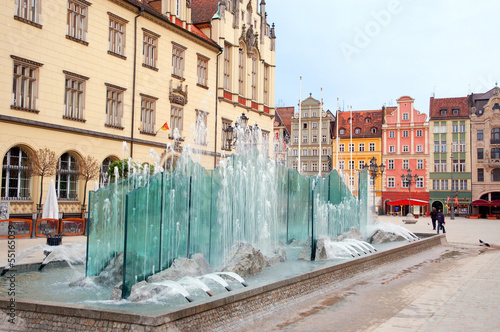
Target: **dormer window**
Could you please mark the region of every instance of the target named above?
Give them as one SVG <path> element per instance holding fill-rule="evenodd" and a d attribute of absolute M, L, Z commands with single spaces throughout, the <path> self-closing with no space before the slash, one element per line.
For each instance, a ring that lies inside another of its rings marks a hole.
<path fill-rule="evenodd" d="M 453 113 L 454 115 L 458 115 L 459 111 L 458 109 L 453 109 Z"/>
<path fill-rule="evenodd" d="M 442 109 L 440 112 L 441 115 L 446 115 L 447 112 L 446 109 Z"/>
<path fill-rule="evenodd" d="M 365 121 L 365 123 L 370 123 L 371 119 L 370 121 L 370 118 L 366 118 Z"/>
<path fill-rule="evenodd" d="M 377 128 L 373 127 L 372 129 L 371 127 L 371 132 L 372 134 L 376 134 L 377 132 Z"/>
<path fill-rule="evenodd" d="M 346 134 L 345 133 L 345 128 L 344 130 L 343 128 L 339 130 L 339 134 L 342 135 Z"/>
<path fill-rule="evenodd" d="M 351 124 L 352 122 L 352 118 L 348 118 L 348 123 Z"/>
<path fill-rule="evenodd" d="M 361 131 L 360 128 L 355 128 L 355 134 L 360 134 Z"/>

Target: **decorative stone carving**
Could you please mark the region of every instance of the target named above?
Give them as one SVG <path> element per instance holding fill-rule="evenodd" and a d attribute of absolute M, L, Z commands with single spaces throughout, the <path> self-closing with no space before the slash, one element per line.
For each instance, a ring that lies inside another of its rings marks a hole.
<path fill-rule="evenodd" d="M 188 86 L 186 85 L 184 90 L 182 81 L 177 87 L 174 87 L 174 83 L 172 79 L 170 82 L 169 97 L 170 102 L 176 104 L 183 106 L 187 104 L 188 100 Z"/>
<path fill-rule="evenodd" d="M 191 8 L 191 0 L 186 0 L 186 4 L 187 8 Z"/>

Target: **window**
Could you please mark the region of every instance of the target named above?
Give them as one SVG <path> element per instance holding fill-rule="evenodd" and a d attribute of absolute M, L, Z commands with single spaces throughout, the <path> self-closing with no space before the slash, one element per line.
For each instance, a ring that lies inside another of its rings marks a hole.
<path fill-rule="evenodd" d="M 317 113 L 315 112 L 313 112 L 312 115 L 312 117 L 317 117 Z"/>
<path fill-rule="evenodd" d="M 438 123 L 435 123 L 434 129 L 434 133 L 439 133 L 440 128 Z"/>
<path fill-rule="evenodd" d="M 344 170 L 345 168 L 345 163 L 342 159 L 340 162 L 339 160 L 339 168 L 340 170 Z"/>
<path fill-rule="evenodd" d="M 480 160 L 484 159 L 484 149 L 482 148 L 478 148 L 477 151 L 477 159 Z"/>
<path fill-rule="evenodd" d="M 345 152 L 345 144 L 339 144 L 339 152 Z"/>
<path fill-rule="evenodd" d="M 447 151 L 446 146 L 446 141 L 441 141 L 441 152 L 445 152 Z"/>
<path fill-rule="evenodd" d="M 456 159 L 452 161 L 452 172 L 458 172 L 459 166 L 458 159 L 457 161 Z"/>
<path fill-rule="evenodd" d="M 409 137 L 409 131 L 407 130 L 403 130 L 402 135 L 402 137 Z"/>
<path fill-rule="evenodd" d="M 82 76 L 69 73 L 70 72 L 65 72 L 66 76 L 65 81 L 65 90 L 64 109 L 64 113 L 63 118 L 67 119 L 78 120 L 84 120 L 85 81 L 89 78 L 83 78 Z"/>
<path fill-rule="evenodd" d="M 312 171 L 316 172 L 317 170 L 318 172 L 318 167 L 317 163 L 312 163 Z"/>
<path fill-rule="evenodd" d="M 388 160 L 387 165 L 389 170 L 393 170 L 394 168 L 394 160 Z"/>
<path fill-rule="evenodd" d="M 12 147 L 5 155 L 3 160 L 2 171 L 1 198 L 8 200 L 30 200 L 30 177 L 28 165 L 29 160 L 28 155 L 25 151 L 18 147 Z"/>
<path fill-rule="evenodd" d="M 495 128 L 491 130 L 491 143 L 494 144 L 500 143 L 500 128 Z"/>
<path fill-rule="evenodd" d="M 465 159 L 461 159 L 460 162 L 459 167 L 459 171 L 462 172 L 466 172 L 466 168 Z"/>
<path fill-rule="evenodd" d="M 297 170 L 297 164 L 298 163 L 294 162 L 292 167 L 293 167 L 294 170 Z"/>
<path fill-rule="evenodd" d="M 264 67 L 264 87 L 263 91 L 264 103 L 265 105 L 269 105 L 269 65 L 265 64 Z"/>
<path fill-rule="evenodd" d="M 406 153 L 409 152 L 409 146 L 408 145 L 404 145 L 403 147 L 403 151 L 401 151 Z"/>
<path fill-rule="evenodd" d="M 327 136 L 326 135 L 322 135 L 322 142 L 327 142 Z"/>
<path fill-rule="evenodd" d="M 364 160 L 360 160 L 359 162 L 358 160 L 358 168 L 359 170 L 363 170 L 364 168 L 365 162 Z"/>
<path fill-rule="evenodd" d="M 483 132 L 483 130 L 477 130 L 477 141 L 483 141 L 484 137 Z"/>
<path fill-rule="evenodd" d="M 409 120 L 409 114 L 407 113 L 403 113 L 403 118 L 401 119 L 405 120 Z"/>
<path fill-rule="evenodd" d="M 345 133 L 345 129 L 340 129 L 339 132 L 340 135 L 344 135 Z"/>
<path fill-rule="evenodd" d="M 18 109 L 33 111 L 37 113 L 36 109 L 38 108 L 38 78 L 39 68 L 42 64 L 13 56 L 11 56 L 14 60 L 13 78 L 12 107 Z"/>
<path fill-rule="evenodd" d="M 389 131 L 389 138 L 394 138 L 395 136 L 395 131 Z"/>
<path fill-rule="evenodd" d="M 303 156 L 307 156 L 308 154 L 308 150 L 307 149 L 303 149 L 303 153 L 302 154 Z"/>
<path fill-rule="evenodd" d="M 440 148 L 439 150 L 440 145 L 440 141 L 434 141 L 434 152 L 439 152 Z"/>
<path fill-rule="evenodd" d="M 458 141 L 453 141 L 452 144 L 452 152 L 458 152 Z"/>
<path fill-rule="evenodd" d="M 107 84 L 107 92 L 106 115 L 106 120 L 105 125 L 108 127 L 123 129 L 122 125 L 123 107 L 123 96 L 125 89 L 114 86 Z"/>
<path fill-rule="evenodd" d="M 407 181 L 402 179 L 401 182 L 401 187 L 404 188 L 408 188 L 408 183 Z"/>
<path fill-rule="evenodd" d="M 416 183 L 416 188 L 423 188 L 424 186 L 424 178 L 422 177 L 418 177 Z"/>
<path fill-rule="evenodd" d="M 441 168 L 440 172 L 446 172 L 447 170 L 447 164 L 446 160 L 441 160 Z"/>
<path fill-rule="evenodd" d="M 493 183 L 494 182 L 499 182 L 500 180 L 500 169 L 496 168 L 497 169 L 493 169 L 491 173 Z"/>
<path fill-rule="evenodd" d="M 239 52 L 238 73 L 238 91 L 239 95 L 244 95 L 244 83 L 245 77 L 244 72 L 245 68 L 244 66 L 245 62 L 245 58 L 244 49 L 242 45 L 240 45 Z"/>
<path fill-rule="evenodd" d="M 199 110 L 196 110 L 196 122 L 195 139 L 195 143 L 199 145 L 204 145 L 204 146 L 208 145 L 208 135 L 207 120 L 208 116 L 207 112 Z M 275 150 L 278 151 L 278 149 Z"/>
<path fill-rule="evenodd" d="M 16 12 L 15 17 L 21 18 L 28 21 L 35 23 L 38 28 L 42 26 L 38 26 L 41 22 L 40 18 L 41 4 L 41 0 L 16 0 Z"/>
<path fill-rule="evenodd" d="M 360 152 L 364 152 L 365 150 L 365 144 L 363 143 L 359 143 L 359 150 Z"/>
<path fill-rule="evenodd" d="M 354 160 L 349 160 L 348 164 L 349 168 L 349 170 L 354 170 Z"/>
<path fill-rule="evenodd" d="M 328 153 L 327 149 L 323 149 L 322 151 L 322 155 L 327 155 L 327 151 Z"/>
<path fill-rule="evenodd" d="M 312 155 L 315 156 L 319 155 L 318 154 L 318 150 L 317 149 L 313 149 L 312 151 Z"/>
<path fill-rule="evenodd" d="M 302 141 L 303 143 L 307 143 L 308 139 L 307 135 L 304 135 Z"/>
<path fill-rule="evenodd" d="M 433 190 L 440 190 L 440 180 L 433 180 Z"/>
<path fill-rule="evenodd" d="M 221 138 L 222 140 L 221 145 L 221 149 L 224 150 L 230 151 L 231 149 L 231 142 L 228 141 L 228 135 L 226 131 L 229 126 L 231 126 L 231 121 L 223 119 L 222 120 L 222 131 Z M 296 150 L 294 150 L 294 155 L 296 155 Z M 294 164 L 296 170 L 296 164 Z"/>
<path fill-rule="evenodd" d="M 184 70 L 185 50 L 187 49 L 177 44 L 173 44 L 172 49 L 172 75 L 173 75 L 180 78 L 184 78 Z"/>
<path fill-rule="evenodd" d="M 293 156 L 298 156 L 298 150 L 297 149 L 293 149 Z"/>
<path fill-rule="evenodd" d="M 416 151 L 421 153 L 422 151 L 423 153 L 423 146 L 421 145 L 417 145 Z"/>
<path fill-rule="evenodd" d="M 307 129 L 308 128 L 308 124 L 307 123 L 303 123 L 303 129 Z M 306 115 L 307 117 L 307 112 Z"/>
<path fill-rule="evenodd" d="M 434 172 L 440 172 L 440 160 L 434 160 Z"/>
<path fill-rule="evenodd" d="M 308 166 L 306 162 L 305 161 L 302 165 L 302 171 L 307 171 L 308 170 Z"/>
<path fill-rule="evenodd" d="M 441 190 L 448 190 L 448 180 L 441 180 Z"/>
<path fill-rule="evenodd" d="M 447 133 L 446 123 L 442 122 L 441 125 L 441 133 Z"/>
<path fill-rule="evenodd" d="M 327 163 L 322 163 L 322 171 L 328 171 L 329 170 L 328 165 Z"/>
<path fill-rule="evenodd" d="M 206 87 L 207 85 L 207 77 L 208 63 L 208 59 L 202 56 L 198 55 L 197 64 L 197 83 L 202 86 Z"/>
<path fill-rule="evenodd" d="M 373 127 L 372 126 L 371 131 L 372 134 L 376 134 L 377 133 L 377 129 Z"/>
<path fill-rule="evenodd" d="M 375 150 L 375 143 L 369 143 L 369 150 L 370 152 L 374 152 Z"/>
<path fill-rule="evenodd" d="M 228 44 L 226 42 L 224 49 L 224 89 L 230 91 L 231 91 L 231 57 L 232 47 Z"/>
<path fill-rule="evenodd" d="M 160 36 L 152 32 L 143 28 L 143 66 L 153 69 L 156 69 L 157 65 L 157 55 L 158 37 Z"/>
<path fill-rule="evenodd" d="M 354 150 L 355 144 L 353 143 L 349 143 L 348 148 L 349 146 L 349 151 L 347 152 L 354 152 Z"/>
<path fill-rule="evenodd" d="M 257 59 L 255 55 L 253 55 L 251 63 L 252 63 L 251 82 L 251 96 L 252 100 L 257 100 Z"/>
<path fill-rule="evenodd" d="M 182 132 L 183 128 L 183 109 L 180 107 L 172 106 L 171 109 L 171 131 L 174 132 L 175 128 L 177 128 L 180 134 Z"/>
<path fill-rule="evenodd" d="M 389 188 L 394 188 L 395 186 L 395 178 L 393 177 L 388 177 L 388 181 L 387 186 Z"/>
<path fill-rule="evenodd" d="M 468 181 L 466 180 L 460 180 L 460 190 L 468 190 L 467 187 L 468 187 L 467 184 Z"/>
<path fill-rule="evenodd" d="M 446 110 L 444 109 L 445 110 L 441 110 L 440 113 L 442 115 L 446 115 Z"/>
<path fill-rule="evenodd" d="M 465 140 L 461 140 L 460 143 L 460 152 L 466 152 L 466 149 Z"/>
<path fill-rule="evenodd" d="M 403 166 L 402 168 L 406 170 L 409 169 L 409 160 L 403 160 Z"/>
<path fill-rule="evenodd" d="M 314 128 L 314 129 L 318 127 L 318 124 L 315 122 L 312 123 L 312 128 Z"/>
<path fill-rule="evenodd" d="M 477 181 L 480 182 L 484 182 L 484 169 L 482 168 L 478 168 L 477 171 L 478 171 L 477 176 L 478 176 Z"/>
<path fill-rule="evenodd" d="M 360 128 L 355 128 L 355 134 L 360 134 Z"/>
<path fill-rule="evenodd" d="M 110 168 L 110 166 L 113 161 L 111 158 L 107 157 L 108 158 L 105 158 L 101 165 L 100 171 L 100 175 L 99 177 L 100 181 L 99 183 L 101 187 L 109 184 L 108 181 L 108 172 Z"/>
<path fill-rule="evenodd" d="M 298 143 L 299 141 L 299 140 L 298 136 L 294 136 L 294 143 Z"/>
<path fill-rule="evenodd" d="M 141 128 L 140 132 L 148 134 L 155 134 L 155 106 L 157 98 L 152 97 L 148 96 L 142 95 L 141 102 Z M 173 127 L 173 122 L 172 125 Z"/>
<path fill-rule="evenodd" d="M 459 180 L 457 180 L 453 179 L 452 181 L 451 179 L 451 190 L 453 191 L 458 190 L 459 186 Z"/>
<path fill-rule="evenodd" d="M 113 14 L 109 13 L 109 38 L 108 53 L 115 55 L 119 55 L 120 57 L 125 58 L 125 32 L 126 34 L 125 25 L 129 22 Z"/>
<path fill-rule="evenodd" d="M 349 185 L 350 187 L 354 187 L 355 183 L 355 180 L 353 176 L 350 176 L 349 179 Z"/>
<path fill-rule="evenodd" d="M 312 140 L 313 143 L 317 143 L 318 139 L 317 140 L 317 135 L 313 135 Z"/>
<path fill-rule="evenodd" d="M 424 161 L 420 159 L 421 160 L 417 160 L 417 169 L 421 170 L 421 169 L 425 168 L 422 166 L 424 165 Z"/>
<path fill-rule="evenodd" d="M 452 126 L 452 131 L 453 133 L 457 133 L 458 131 L 458 124 L 456 123 L 455 122 Z"/>
<path fill-rule="evenodd" d="M 348 118 L 348 123 L 351 124 L 352 122 L 352 118 Z"/>
<path fill-rule="evenodd" d="M 87 31 L 88 23 L 87 19 L 88 13 L 88 4 L 86 1 L 74 0 L 68 0 L 67 26 L 67 36 L 71 39 L 75 39 L 84 42 L 87 46 Z"/>
<path fill-rule="evenodd" d="M 58 165 L 56 181 L 56 187 L 57 195 L 58 199 L 65 200 L 77 200 L 77 190 L 78 172 L 78 168 L 76 160 L 70 153 L 65 153 L 59 158 Z"/>
<path fill-rule="evenodd" d="M 422 137 L 423 135 L 423 131 L 421 130 L 417 130 L 416 133 L 416 137 Z"/>
<path fill-rule="evenodd" d="M 500 159 L 500 148 L 492 148 L 491 151 L 491 159 Z"/>
<path fill-rule="evenodd" d="M 393 145 L 389 146 L 389 151 L 390 153 L 394 153 L 395 151 L 395 147 L 396 146 Z"/>
<path fill-rule="evenodd" d="M 308 118 L 308 113 L 306 113 L 308 112 L 304 113 L 304 118 Z"/>
<path fill-rule="evenodd" d="M 461 123 L 460 126 L 460 132 L 463 133 L 465 132 L 465 124 Z"/>
<path fill-rule="evenodd" d="M 365 123 L 370 123 L 370 118 L 365 118 Z"/>
<path fill-rule="evenodd" d="M 452 111 L 454 115 L 458 115 L 459 111 L 458 109 L 453 109 Z"/>

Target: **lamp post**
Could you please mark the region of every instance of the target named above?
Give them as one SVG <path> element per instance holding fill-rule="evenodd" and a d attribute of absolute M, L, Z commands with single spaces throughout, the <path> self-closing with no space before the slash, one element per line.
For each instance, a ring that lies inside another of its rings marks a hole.
<path fill-rule="evenodd" d="M 364 165 L 364 169 L 368 170 L 370 173 L 370 175 L 373 180 L 373 211 L 375 214 L 375 198 L 376 194 L 375 189 L 375 180 L 378 176 L 382 176 L 385 170 L 386 166 L 382 163 L 379 165 L 377 165 L 377 160 L 374 156 L 370 161 L 369 165 L 367 164 Z"/>
<path fill-rule="evenodd" d="M 251 138 L 253 137 L 252 133 L 256 132 L 260 129 L 256 123 L 254 126 L 248 126 L 248 122 L 249 118 L 243 112 L 242 115 L 236 120 L 234 128 L 230 125 L 224 130 L 226 134 L 226 139 L 230 150 L 232 145 L 235 145 L 239 138 L 240 140 L 245 139 Z M 238 130 L 240 127 L 243 131 L 243 137 L 238 137 Z M 253 140 L 250 144 L 254 144 Z"/>
<path fill-rule="evenodd" d="M 416 173 L 412 178 L 411 169 L 408 169 L 408 171 L 406 175 L 404 174 L 401 175 L 402 184 L 406 185 L 408 187 L 409 193 L 409 213 L 407 214 L 412 214 L 411 209 L 411 186 L 412 184 L 417 182 L 418 178 L 418 176 Z"/>
<path fill-rule="evenodd" d="M 453 174 L 453 170 L 454 166 L 453 163 L 453 159 L 454 157 L 452 152 L 450 156 L 451 162 L 451 171 L 450 175 L 451 179 L 451 215 L 450 219 L 453 220 L 455 219 L 454 212 L 454 206 L 453 208 L 454 201 L 454 197 Z"/>

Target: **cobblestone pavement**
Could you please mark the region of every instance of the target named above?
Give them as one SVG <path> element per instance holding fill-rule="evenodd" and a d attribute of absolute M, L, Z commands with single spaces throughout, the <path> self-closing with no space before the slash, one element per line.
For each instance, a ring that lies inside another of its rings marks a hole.
<path fill-rule="evenodd" d="M 494 245 L 500 245 L 500 220 L 471 220 L 459 217 L 454 220 L 446 219 L 446 234 L 449 245 L 426 252 L 369 272 L 365 276 L 339 288 L 323 294 L 313 301 L 298 304 L 292 312 L 280 312 L 274 319 L 257 323 L 248 330 L 273 331 L 372 331 L 380 332 L 391 331 L 500 331 L 500 305 L 498 301 L 500 297 L 500 251 L 480 246 L 479 239 Z M 416 224 L 403 224 L 401 217 L 381 216 L 378 221 L 389 222 L 401 225 L 414 232 L 420 233 L 424 232 L 433 233 L 429 218 L 420 218 Z"/>

